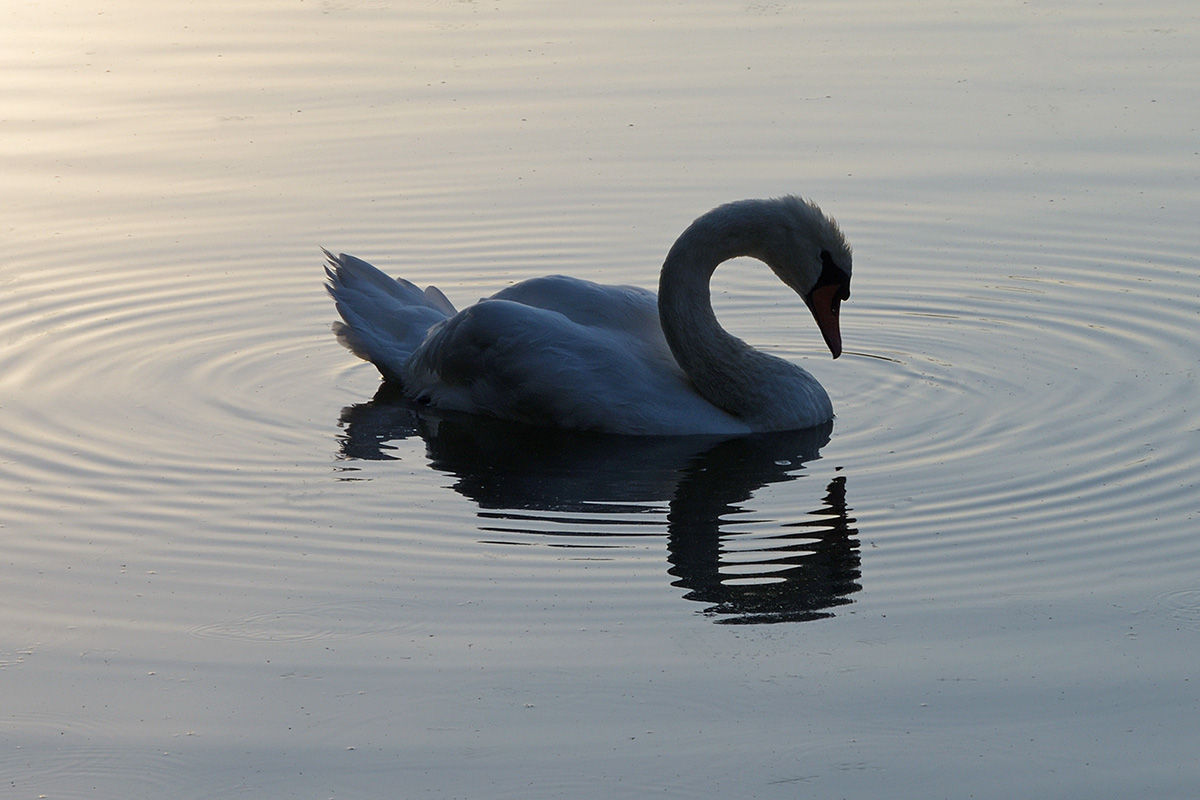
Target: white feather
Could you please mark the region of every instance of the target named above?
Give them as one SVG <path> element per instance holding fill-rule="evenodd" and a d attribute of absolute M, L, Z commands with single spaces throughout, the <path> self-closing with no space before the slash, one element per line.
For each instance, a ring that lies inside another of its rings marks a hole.
<path fill-rule="evenodd" d="M 707 285 L 716 266 L 727 259 L 750 254 L 767 262 L 783 281 L 809 300 L 827 261 L 836 263 L 848 295 L 850 252 L 836 225 L 812 204 L 795 198 L 731 203 L 702 216 L 678 239 L 662 269 L 659 297 L 642 288 L 602 285 L 561 275 L 524 281 L 457 313 L 440 291 L 391 278 L 355 256 L 328 254 L 328 289 L 344 322 L 334 324 L 338 339 L 357 355 L 375 364 L 386 380 L 399 382 L 408 398 L 433 407 L 562 428 L 649 435 L 721 434 L 798 429 L 825 423 L 833 416 L 827 393 L 809 373 L 791 363 L 755 350 L 721 329 L 712 312 Z"/>

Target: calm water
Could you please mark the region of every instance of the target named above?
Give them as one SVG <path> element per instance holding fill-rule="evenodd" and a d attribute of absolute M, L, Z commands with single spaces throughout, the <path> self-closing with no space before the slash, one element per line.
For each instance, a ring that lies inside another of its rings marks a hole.
<path fill-rule="evenodd" d="M 1197 406 L 1200 184 L 1200 22 L 1192 3 L 767 3 L 253 2 L 186 5 L 128 1 L 102 4 L 54 2 L 0 8 L 0 150 L 6 254 L 0 261 L 0 621 L 0 780 L 13 798 L 440 797 L 496 798 L 1194 797 L 1200 786 L 1200 410 Z M 801 303 L 753 261 L 729 263 L 716 276 L 717 311 L 732 332 L 809 368 L 831 392 L 838 415 L 830 429 L 765 439 L 626 442 L 575 436 L 533 437 L 501 426 L 414 417 L 332 339 L 318 246 L 348 251 L 467 303 L 522 278 L 553 272 L 652 286 L 665 251 L 689 220 L 722 201 L 790 192 L 811 196 L 840 221 L 855 248 L 854 293 L 841 315 L 847 355 L 833 363 Z"/>

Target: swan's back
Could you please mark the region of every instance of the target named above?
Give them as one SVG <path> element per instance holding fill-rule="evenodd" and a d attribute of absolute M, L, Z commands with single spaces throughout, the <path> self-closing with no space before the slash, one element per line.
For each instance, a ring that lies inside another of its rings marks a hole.
<path fill-rule="evenodd" d="M 640 287 L 603 285 L 580 279 L 557 275 L 526 280 L 498 292 L 492 299 L 500 299 L 557 312 L 580 326 L 626 332 L 630 335 L 648 340 L 657 339 L 666 347 L 658 317 L 657 298 L 654 293 Z"/>
<path fill-rule="evenodd" d="M 442 409 L 482 414 L 551 427 L 621 433 L 666 435 L 702 432 L 747 432 L 745 424 L 708 403 L 696 393 L 674 360 L 658 323 L 655 295 L 641 288 L 605 286 L 558 276 L 525 281 L 467 308 L 435 327 L 411 358 L 404 375 L 405 393 L 417 402 Z"/>

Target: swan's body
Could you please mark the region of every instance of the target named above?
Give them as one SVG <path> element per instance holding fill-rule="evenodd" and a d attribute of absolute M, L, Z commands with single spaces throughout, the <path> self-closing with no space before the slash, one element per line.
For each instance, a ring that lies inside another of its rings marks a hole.
<path fill-rule="evenodd" d="M 733 257 L 752 256 L 765 262 L 808 303 L 835 358 L 841 353 L 838 306 L 849 294 L 851 252 L 837 226 L 811 202 L 790 198 L 742 201 L 722 206 L 698 218 L 678 239 L 663 264 L 658 297 L 643 288 L 604 285 L 562 276 L 526 280 L 459 312 L 433 286 L 423 291 L 407 281 L 394 280 L 354 256 L 329 254 L 328 288 L 344 321 L 333 326 L 340 341 L 359 356 L 374 363 L 387 381 L 398 382 L 411 400 L 445 410 L 472 413 L 554 427 L 641 435 L 732 434 L 801 429 L 825 423 L 834 416 L 828 394 L 808 372 L 785 360 L 758 351 L 721 329 L 710 306 L 709 281 L 717 265 Z"/>

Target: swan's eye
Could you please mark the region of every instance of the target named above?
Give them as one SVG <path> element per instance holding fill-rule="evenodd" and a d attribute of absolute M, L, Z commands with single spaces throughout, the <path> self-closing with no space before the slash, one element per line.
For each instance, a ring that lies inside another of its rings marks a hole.
<path fill-rule="evenodd" d="M 840 300 L 847 300 L 850 295 L 850 276 L 836 264 L 828 251 L 821 251 L 822 271 L 813 289 L 834 284 L 839 287 L 838 296 Z"/>

